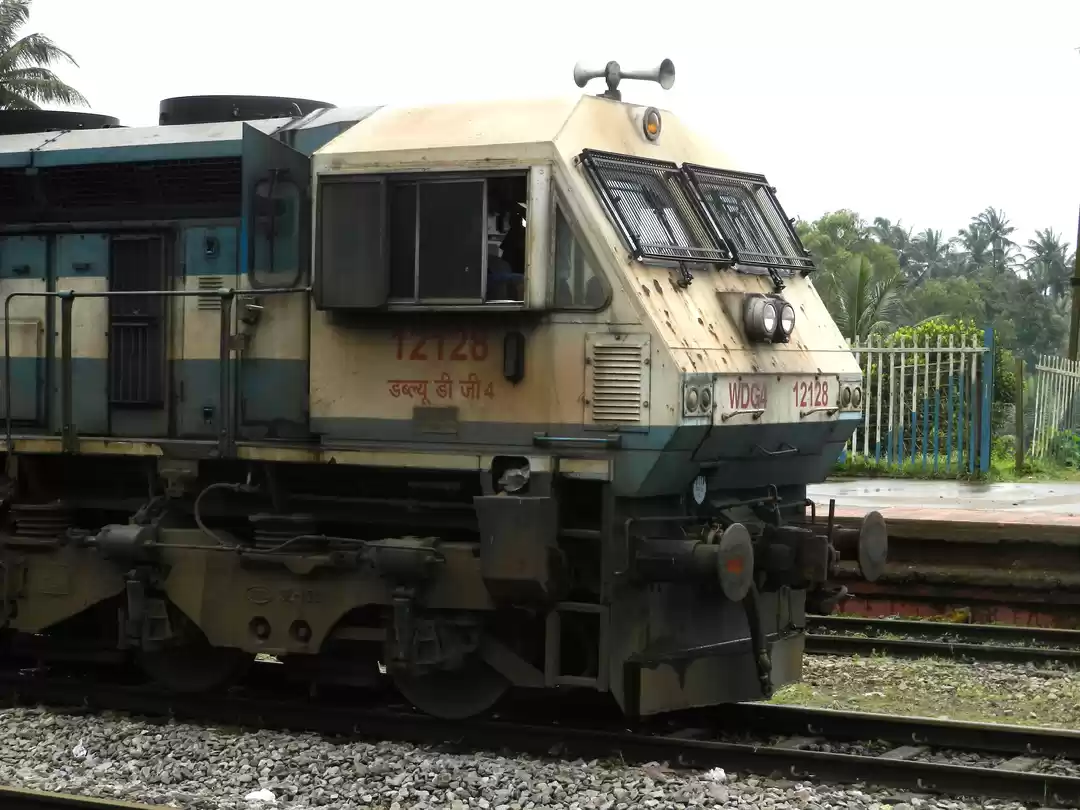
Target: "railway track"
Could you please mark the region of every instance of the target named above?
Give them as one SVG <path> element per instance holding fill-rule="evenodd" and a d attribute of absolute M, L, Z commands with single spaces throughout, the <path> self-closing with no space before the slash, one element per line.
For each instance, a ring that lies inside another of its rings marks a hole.
<path fill-rule="evenodd" d="M 154 810 L 163 806 L 140 804 L 57 793 L 43 792 L 11 787 L 0 786 L 0 808 L 7 810 Z"/>
<path fill-rule="evenodd" d="M 806 651 L 811 654 L 837 654 L 844 655 L 879 652 L 896 656 L 913 657 L 934 656 L 1004 662 L 1054 662 L 1080 665 L 1080 631 L 1046 628 L 999 625 L 960 624 L 915 620 L 873 619 L 858 617 L 809 616 L 807 626 Z"/>
<path fill-rule="evenodd" d="M 1080 807 L 1080 777 L 1054 772 L 1054 762 L 1080 760 L 1080 733 L 1038 728 L 958 722 L 758 704 L 743 704 L 646 723 L 630 729 L 615 716 L 570 705 L 554 714 L 549 701 L 518 700 L 493 720 L 449 724 L 399 707 L 374 704 L 367 706 L 302 697 L 273 697 L 257 693 L 185 698 L 164 696 L 151 689 L 78 680 L 6 675 L 0 681 L 0 688 L 18 703 L 44 704 L 83 712 L 107 709 L 153 718 L 191 720 L 242 726 L 312 731 L 328 735 L 439 745 L 452 749 L 508 749 L 533 755 L 595 758 L 617 756 L 628 761 L 667 761 L 677 767 L 712 768 L 780 776 L 789 779 L 821 780 L 952 795 L 1036 802 L 1043 806 Z M 957 751 L 978 754 L 978 766 L 955 764 Z"/>

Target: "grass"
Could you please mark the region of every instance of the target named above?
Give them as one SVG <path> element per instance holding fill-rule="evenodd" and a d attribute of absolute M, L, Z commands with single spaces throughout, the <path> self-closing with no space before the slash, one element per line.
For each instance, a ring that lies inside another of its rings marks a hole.
<path fill-rule="evenodd" d="M 1045 459 L 1027 460 L 1023 467 L 1017 470 L 1013 456 L 996 455 L 992 457 L 989 471 L 985 474 L 978 470 L 970 473 L 965 463 L 962 470 L 955 454 L 950 461 L 943 455 L 938 456 L 936 471 L 933 456 L 927 455 L 925 467 L 921 455 L 914 461 L 907 461 L 902 465 L 849 454 L 845 459 L 834 466 L 832 475 L 840 477 L 927 480 L 947 480 L 1001 482 L 1080 481 L 1080 469 Z"/>
<path fill-rule="evenodd" d="M 933 457 L 928 455 L 925 466 L 920 455 L 916 461 L 907 461 L 903 465 L 881 461 L 859 455 L 849 455 L 842 461 L 837 462 L 833 470 L 833 475 L 847 477 L 934 480 L 985 480 L 989 477 L 977 471 L 969 473 L 966 466 L 962 471 L 955 456 L 947 466 L 945 456 L 938 456 L 936 471 Z"/>
<path fill-rule="evenodd" d="M 1059 667 L 1031 668 L 1000 664 L 973 664 L 933 658 L 897 659 L 881 655 L 866 657 L 810 656 L 805 659 L 802 681 L 780 689 L 769 703 L 985 722 L 999 722 L 1072 728 L 1080 724 L 1080 673 Z"/>

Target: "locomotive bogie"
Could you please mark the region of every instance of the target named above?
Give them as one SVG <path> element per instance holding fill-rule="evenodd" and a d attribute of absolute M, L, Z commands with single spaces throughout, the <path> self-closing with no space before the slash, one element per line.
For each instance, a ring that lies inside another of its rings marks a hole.
<path fill-rule="evenodd" d="M 857 559 L 867 577 L 879 573 L 888 542 L 879 516 L 853 537 L 804 519 L 805 486 L 824 477 L 861 415 L 860 370 L 808 278 L 813 266 L 764 178 L 739 172 L 672 114 L 606 97 L 570 101 L 318 110 L 304 99 L 169 99 L 159 128 L 45 132 L 34 150 L 23 135 L 0 138 L 0 292 L 4 296 L 5 523 L 0 532 L 3 626 L 24 641 L 128 655 L 167 688 L 193 692 L 230 683 L 258 655 L 276 656 L 298 678 L 354 683 L 381 682 L 383 670 L 406 698 L 434 714 L 462 718 L 488 709 L 510 688 L 596 690 L 634 715 L 758 698 L 799 677 L 806 610 L 829 609 L 843 594 L 828 583 L 838 558 Z M 227 108 L 255 120 L 212 121 Z"/>

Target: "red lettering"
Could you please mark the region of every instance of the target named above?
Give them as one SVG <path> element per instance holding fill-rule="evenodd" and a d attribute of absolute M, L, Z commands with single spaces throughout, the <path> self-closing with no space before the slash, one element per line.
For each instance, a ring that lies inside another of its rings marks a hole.
<path fill-rule="evenodd" d="M 489 357 L 490 352 L 487 335 L 479 332 L 460 332 L 453 336 L 443 335 L 422 335 L 410 333 L 400 330 L 396 330 L 391 334 L 396 342 L 396 359 L 425 362 L 430 360 L 464 362 L 470 361 L 483 362 Z M 435 348 L 433 358 L 427 348 L 430 344 L 434 344 Z"/>
<path fill-rule="evenodd" d="M 428 359 L 426 354 L 422 350 L 427 341 L 427 338 L 421 337 L 414 347 L 410 355 L 410 360 L 421 361 L 425 361 Z"/>
<path fill-rule="evenodd" d="M 766 409 L 768 404 L 768 388 L 764 383 L 730 382 L 728 387 L 730 409 L 734 411 L 761 411 Z"/>
<path fill-rule="evenodd" d="M 468 359 L 468 357 L 464 351 L 464 349 L 468 341 L 467 337 L 463 332 L 460 336 L 460 341 L 451 352 L 450 359 L 456 361 L 464 361 Z"/>
<path fill-rule="evenodd" d="M 474 361 L 480 362 L 486 359 L 488 355 L 488 347 L 486 335 L 474 333 L 471 336 L 471 356 Z"/>

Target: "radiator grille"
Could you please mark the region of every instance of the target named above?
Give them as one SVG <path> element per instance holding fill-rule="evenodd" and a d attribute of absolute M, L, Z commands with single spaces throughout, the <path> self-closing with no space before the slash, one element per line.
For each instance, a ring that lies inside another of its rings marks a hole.
<path fill-rule="evenodd" d="M 217 291 L 224 286 L 224 280 L 222 276 L 199 276 L 197 282 L 198 290 L 202 290 L 211 291 L 215 294 L 199 295 L 197 299 L 197 309 L 208 311 L 220 311 L 222 306 L 220 295 L 216 295 Z"/>
<path fill-rule="evenodd" d="M 640 335 L 589 335 L 589 389 L 587 393 L 590 421 L 599 425 L 648 425 L 647 412 L 649 392 L 648 337 Z"/>
<path fill-rule="evenodd" d="M 212 158 L 200 160 L 166 161 L 45 167 L 30 175 L 23 169 L 7 169 L 0 171 L 0 221 L 15 222 L 64 219 L 76 213 L 80 216 L 103 215 L 107 211 L 115 218 L 142 220 L 181 214 L 236 216 L 241 210 L 241 166 L 239 158 Z"/>
<path fill-rule="evenodd" d="M 129 295 L 109 298 L 109 347 L 110 401 L 112 405 L 126 407 L 161 407 L 164 400 L 164 380 L 165 350 L 164 334 L 165 298 L 153 295 Z M 159 235 L 134 238 L 113 238 L 111 245 L 110 289 L 119 292 L 134 292 L 161 290 L 164 282 L 164 241 Z"/>
<path fill-rule="evenodd" d="M 161 404 L 163 394 L 160 367 L 161 342 L 157 324 L 151 323 L 113 322 L 110 333 L 111 403 L 118 406 L 149 405 Z"/>

